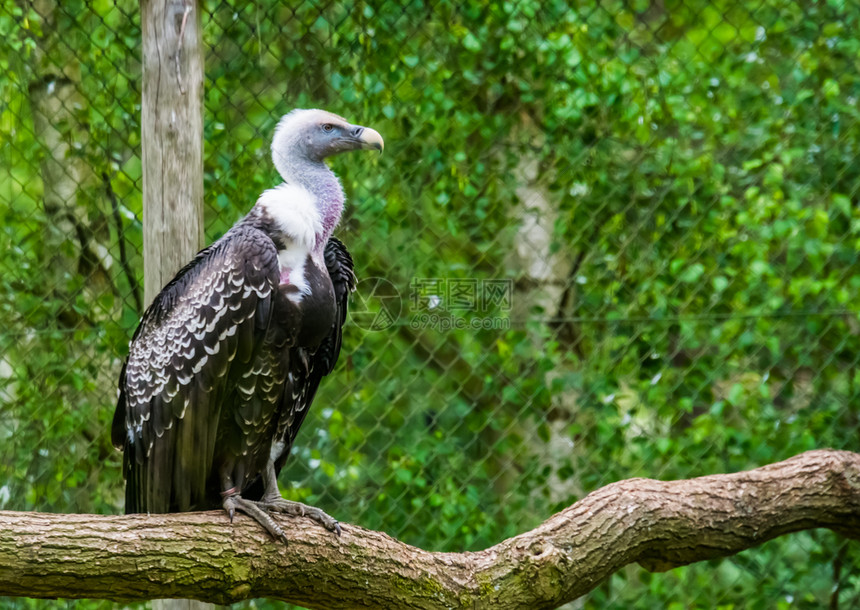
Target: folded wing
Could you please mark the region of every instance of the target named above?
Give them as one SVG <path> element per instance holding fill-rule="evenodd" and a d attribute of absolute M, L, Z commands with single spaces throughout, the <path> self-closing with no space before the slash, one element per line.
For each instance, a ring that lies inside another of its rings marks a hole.
<path fill-rule="evenodd" d="M 222 239 L 199 253 L 162 291 L 147 310 L 134 336 L 120 377 L 118 402 L 112 426 L 112 442 L 124 451 L 124 470 L 126 478 L 126 513 L 186 511 L 210 507 L 212 498 L 207 499 L 207 487 L 212 471 L 222 405 L 237 403 L 227 395 L 239 392 L 252 402 L 238 400 L 238 406 L 260 418 L 259 433 L 263 435 L 268 415 L 276 410 L 281 392 L 259 392 L 254 383 L 268 372 L 261 370 L 260 352 L 269 329 L 279 278 L 277 252 L 272 240 L 256 228 L 244 227 L 228 232 Z"/>
<path fill-rule="evenodd" d="M 326 267 L 333 284 L 336 308 L 336 315 L 329 333 L 313 353 L 309 353 L 302 348 L 297 348 L 289 361 L 289 374 L 284 399 L 291 402 L 287 405 L 290 416 L 283 422 L 283 429 L 278 431 L 278 436 L 284 440 L 285 450 L 279 457 L 275 465 L 279 472 L 288 457 L 299 429 L 302 424 L 323 377 L 331 373 L 338 359 L 342 341 L 342 330 L 346 317 L 349 293 L 355 289 L 356 280 L 351 256 L 342 242 L 332 236 L 327 243 L 324 253 Z"/>

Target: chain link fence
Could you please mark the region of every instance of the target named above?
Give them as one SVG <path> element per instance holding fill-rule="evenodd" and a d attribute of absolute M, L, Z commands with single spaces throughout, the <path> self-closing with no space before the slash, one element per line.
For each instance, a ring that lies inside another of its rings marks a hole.
<path fill-rule="evenodd" d="M 340 520 L 375 528 L 429 550 L 478 550 L 527 529 L 604 484 L 634 476 L 674 479 L 757 467 L 815 447 L 857 450 L 860 340 L 860 208 L 860 6 L 848 0 L 663 0 L 338 3 L 308 0 L 286 3 L 205 2 L 200 6 L 205 48 L 205 193 L 208 242 L 222 235 L 277 178 L 267 148 L 277 119 L 294 107 L 323 107 L 378 130 L 386 139 L 385 155 L 335 158 L 349 201 L 338 235 L 352 251 L 360 281 L 337 370 L 322 387 L 280 481 L 286 497 L 316 504 Z M 139 14 L 135 2 L 3 2 L 0 96 L 0 509 L 112 513 L 122 512 L 121 457 L 109 442 L 118 369 L 142 310 Z M 729 559 L 706 562 L 656 575 L 629 566 L 571 608 L 849 608 L 860 604 L 860 550 L 827 531 L 785 537 Z M 7 601 L 10 605 L 96 607 L 96 602 Z M 247 607 L 280 607 L 259 599 Z"/>

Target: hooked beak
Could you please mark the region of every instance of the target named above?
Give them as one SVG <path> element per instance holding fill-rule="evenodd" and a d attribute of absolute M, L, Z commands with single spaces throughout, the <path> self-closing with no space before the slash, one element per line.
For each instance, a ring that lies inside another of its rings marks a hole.
<path fill-rule="evenodd" d="M 373 129 L 365 127 L 357 126 L 352 130 L 352 134 L 362 149 L 371 149 L 379 151 L 381 153 L 384 147 L 384 142 L 380 134 Z"/>

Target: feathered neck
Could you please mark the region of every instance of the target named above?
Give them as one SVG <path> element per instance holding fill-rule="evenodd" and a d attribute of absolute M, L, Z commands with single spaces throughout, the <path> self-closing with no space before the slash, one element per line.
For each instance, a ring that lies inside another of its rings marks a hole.
<path fill-rule="evenodd" d="M 286 184 L 300 187 L 311 195 L 320 217 L 322 232 L 316 235 L 316 248 L 322 250 L 339 223 L 344 207 L 344 193 L 339 179 L 323 160 L 310 160 L 299 150 L 291 150 L 292 148 L 299 149 L 298 142 L 292 142 L 295 146 L 279 148 L 273 151 L 273 161 L 281 176 Z"/>

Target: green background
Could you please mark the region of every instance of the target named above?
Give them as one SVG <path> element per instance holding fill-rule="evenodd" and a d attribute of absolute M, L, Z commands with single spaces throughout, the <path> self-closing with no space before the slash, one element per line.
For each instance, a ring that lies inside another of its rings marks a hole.
<path fill-rule="evenodd" d="M 860 6 L 852 2 L 637 0 L 599 2 L 327 3 L 311 0 L 301 3 L 203 2 L 206 238 L 213 241 L 252 206 L 261 191 L 280 182 L 268 158 L 269 137 L 279 117 L 294 107 L 323 107 L 378 130 L 386 139 L 385 155 L 354 154 L 333 160 L 349 200 L 338 235 L 352 251 L 359 278 L 386 278 L 403 300 L 394 324 L 374 332 L 350 322 L 337 370 L 323 385 L 280 480 L 285 496 L 318 505 L 340 520 L 378 529 L 424 549 L 454 551 L 480 549 L 521 532 L 604 484 L 631 477 L 674 479 L 753 468 L 818 447 L 857 450 L 860 340 L 860 208 Z M 35 7 L 3 1 L 0 13 L 0 352 L 0 509 L 122 513 L 121 457 L 108 441 L 117 374 L 141 311 L 140 23 L 135 2 L 62 2 L 48 19 Z M 860 605 L 860 549 L 827 531 L 787 536 L 736 556 L 655 574 L 631 565 L 571 608 L 815 608 Z M 52 82 L 69 83 L 76 95 L 56 117 L 56 127 L 70 145 L 64 162 L 86 170 L 69 204 L 75 229 L 57 235 L 57 213 L 44 204 L 45 160 L 55 153 L 40 138 L 33 107 Z M 442 289 L 469 280 L 509 280 L 510 305 L 450 311 L 451 298 L 441 298 L 442 313 L 467 321 L 491 319 L 499 329 L 418 329 L 427 303 L 410 299 L 413 282 L 439 278 Z M 110 603 L 4 600 L 4 607 L 112 607 Z M 101 271 L 81 244 L 100 243 L 114 265 Z M 281 607 L 258 599 L 244 607 Z"/>

